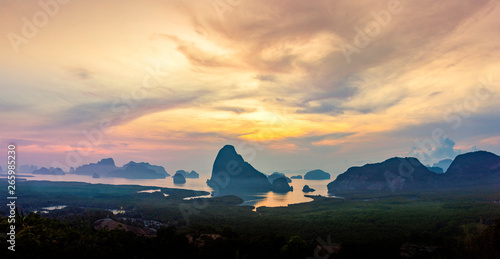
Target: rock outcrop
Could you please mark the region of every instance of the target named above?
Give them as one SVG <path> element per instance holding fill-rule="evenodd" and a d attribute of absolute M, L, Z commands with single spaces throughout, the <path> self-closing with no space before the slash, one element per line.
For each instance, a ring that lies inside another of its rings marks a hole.
<path fill-rule="evenodd" d="M 272 184 L 274 180 L 279 178 L 281 177 L 285 178 L 288 183 L 290 183 L 293 181 L 289 178 L 287 177 L 282 173 L 276 172 L 272 173 L 274 174 L 268 175 L 268 179 L 271 184 Z"/>
<path fill-rule="evenodd" d="M 282 177 L 278 177 L 280 178 L 275 179 L 272 184 L 272 191 L 275 192 L 280 193 L 284 193 L 288 192 L 293 191 L 293 187 L 290 186 L 287 181 L 286 178 Z"/>
<path fill-rule="evenodd" d="M 267 178 L 264 174 L 256 170 L 253 166 L 246 162 L 244 160 L 236 151 L 234 147 L 230 145 L 225 145 L 218 153 L 213 166 L 211 178 L 206 182 L 210 187 L 214 189 L 213 195 L 235 194 L 245 192 L 263 192 L 270 191 L 272 187 Z"/>
<path fill-rule="evenodd" d="M 191 178 L 196 179 L 194 178 L 199 178 L 199 174 L 195 171 L 193 170 L 190 172 L 188 172 L 184 170 L 179 170 L 175 172 L 177 173 L 184 174 L 182 175 L 186 178 Z"/>
<path fill-rule="evenodd" d="M 308 185 L 304 185 L 303 189 L 301 190 L 306 193 L 313 192 L 316 190 L 312 188 L 311 189 Z"/>
<path fill-rule="evenodd" d="M 173 176 L 173 180 L 174 184 L 182 184 L 186 183 L 186 180 L 183 174 L 179 173 L 177 173 Z"/>

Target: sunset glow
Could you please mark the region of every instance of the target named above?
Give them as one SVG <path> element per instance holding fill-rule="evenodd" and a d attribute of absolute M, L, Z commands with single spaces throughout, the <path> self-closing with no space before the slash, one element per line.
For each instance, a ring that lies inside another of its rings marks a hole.
<path fill-rule="evenodd" d="M 241 149 L 252 147 L 256 155 L 252 162 L 258 169 L 267 172 L 284 170 L 320 168 L 338 174 L 350 166 L 381 160 L 391 156 L 415 156 L 423 152 L 417 144 L 430 139 L 442 129 L 433 148 L 440 148 L 447 137 L 455 143 L 448 151 L 457 153 L 479 148 L 500 154 L 500 115 L 498 111 L 500 83 L 500 4 L 496 1 L 398 1 L 394 7 L 387 1 L 236 1 L 226 9 L 220 10 L 210 1 L 69 1 L 55 1 L 4 1 L 1 16 L 0 104 L 2 145 L 14 142 L 18 145 L 20 163 L 44 166 L 67 165 L 68 152 L 78 152 L 81 158 L 80 164 L 97 161 L 105 157 L 112 157 L 121 165 L 131 160 L 145 161 L 164 166 L 169 172 L 181 169 L 197 170 L 208 176 L 217 151 L 227 143 Z M 425 165 L 441 158 L 431 156 L 420 159 Z M 46 12 L 47 22 L 36 17 Z M 355 52 L 346 52 L 346 46 L 357 48 Z M 45 2 L 56 3 L 45 10 Z"/>

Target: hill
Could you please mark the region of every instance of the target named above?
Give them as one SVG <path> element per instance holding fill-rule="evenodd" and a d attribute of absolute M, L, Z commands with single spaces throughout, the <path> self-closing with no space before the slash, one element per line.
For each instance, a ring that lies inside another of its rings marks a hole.
<path fill-rule="evenodd" d="M 332 182 L 327 185 L 329 193 L 339 193 L 353 191 L 379 191 L 388 190 L 392 191 L 415 190 L 463 186 L 477 186 L 498 183 L 500 183 L 500 156 L 486 151 L 477 151 L 460 155 L 455 158 L 445 173 L 437 173 L 433 172 L 420 163 L 418 159 L 410 157 L 404 158 L 395 157 L 380 163 L 368 164 L 361 167 L 351 167 L 344 173 L 340 175 Z"/>
<path fill-rule="evenodd" d="M 438 183 L 438 180 L 435 173 L 432 172 L 417 159 L 410 157 L 404 158 L 394 157 L 380 163 L 368 164 L 361 167 L 351 167 L 344 173 L 340 175 L 332 182 L 327 185 L 329 193 L 339 193 L 347 191 L 374 191 L 389 190 L 393 191 L 400 190 L 412 190 L 416 189 L 436 187 Z"/>
<path fill-rule="evenodd" d="M 451 184 L 468 185 L 480 184 L 496 182 L 500 182 L 500 158 L 498 155 L 485 151 L 477 151 L 460 155 L 455 158 L 444 175 L 447 182 Z"/>

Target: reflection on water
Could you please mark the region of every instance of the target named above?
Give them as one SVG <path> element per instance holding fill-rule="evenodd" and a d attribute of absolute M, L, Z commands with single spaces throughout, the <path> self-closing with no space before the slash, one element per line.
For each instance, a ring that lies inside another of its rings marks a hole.
<path fill-rule="evenodd" d="M 213 196 L 210 194 L 208 195 L 202 195 L 198 196 L 188 197 L 183 198 L 183 200 L 188 200 L 200 198 L 210 198 Z"/>
<path fill-rule="evenodd" d="M 151 190 L 145 190 L 139 191 L 136 193 L 148 193 L 161 192 L 161 189 L 149 189 Z"/>
<path fill-rule="evenodd" d="M 45 210 L 49 210 L 47 211 L 62 209 L 67 207 L 67 205 L 58 205 L 60 206 L 55 206 L 43 207 L 40 209 Z"/>
<path fill-rule="evenodd" d="M 150 193 L 161 192 L 161 189 L 150 189 L 146 190 L 139 191 L 136 193 Z M 168 197 L 169 195 L 170 194 L 161 193 L 165 196 L 163 197 Z"/>
<path fill-rule="evenodd" d="M 286 206 L 290 204 L 294 204 L 298 203 L 309 202 L 313 200 L 313 198 L 305 197 L 303 191 L 292 191 L 294 192 L 283 193 L 279 193 L 269 192 L 261 194 L 254 195 L 251 199 L 245 199 L 244 205 L 251 205 L 255 207 L 255 208 L 263 206 L 269 207 L 273 207 Z"/>
<path fill-rule="evenodd" d="M 174 184 L 170 176 L 164 179 L 134 179 L 112 178 L 92 178 L 92 176 L 68 174 L 63 176 L 49 175 L 34 175 L 27 180 L 71 181 L 92 183 L 97 183 L 119 185 L 135 185 L 185 189 L 211 192 L 214 190 L 206 185 L 206 178 L 203 177 L 194 179 L 190 178 L 186 179 L 187 183 L 180 185 Z M 306 184 L 311 188 L 315 189 L 315 192 L 307 193 L 309 195 L 315 195 L 328 196 L 326 185 L 333 180 L 315 180 L 293 179 L 291 185 L 295 191 L 286 193 L 277 193 L 271 192 L 239 195 L 244 201 L 243 205 L 251 205 L 257 207 L 263 206 L 274 207 L 306 202 L 312 201 L 312 198 L 305 197 L 302 189 Z M 148 189 L 140 192 L 150 193 L 160 191 L 160 189 Z M 185 198 L 186 200 L 196 198 L 207 198 L 211 195 L 198 196 Z M 123 210 L 111 210 L 115 213 L 123 213 Z"/>
<path fill-rule="evenodd" d="M 122 209 L 109 209 L 109 211 L 110 211 L 115 215 L 121 213 L 119 214 L 124 214 L 126 211 Z"/>
<path fill-rule="evenodd" d="M 57 205 L 59 206 L 54 206 L 44 207 L 40 208 L 40 211 L 36 210 L 32 211 L 35 213 L 38 213 L 45 214 L 49 213 L 49 211 L 62 209 L 67 207 L 67 205 Z"/>
<path fill-rule="evenodd" d="M 286 206 L 290 204 L 309 202 L 313 200 L 312 198 L 306 197 L 303 195 L 307 194 L 302 191 L 303 186 L 307 184 L 311 188 L 316 189 L 316 192 L 307 193 L 309 195 L 319 195 L 329 197 L 326 185 L 333 180 L 315 180 L 293 179 L 291 184 L 289 185 L 293 186 L 293 192 L 283 193 L 268 192 L 264 193 L 258 193 L 248 194 L 242 195 L 238 194 L 244 201 L 243 205 L 248 205 L 255 206 L 255 208 L 263 206 L 271 207 Z"/>

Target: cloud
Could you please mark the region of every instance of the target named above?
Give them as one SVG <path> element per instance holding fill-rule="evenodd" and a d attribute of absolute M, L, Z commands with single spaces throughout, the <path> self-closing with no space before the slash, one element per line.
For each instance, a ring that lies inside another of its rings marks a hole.
<path fill-rule="evenodd" d="M 173 41 L 177 46 L 177 50 L 183 54 L 191 63 L 193 65 L 199 68 L 208 68 L 229 67 L 234 69 L 238 64 L 228 59 L 223 55 L 214 53 L 213 51 L 203 50 L 197 43 L 181 39 L 174 35 L 167 35 L 169 34 L 163 36 Z"/>
<path fill-rule="evenodd" d="M 255 77 L 255 78 L 261 81 L 276 82 L 276 79 L 274 75 L 266 74 L 268 75 L 260 74 L 256 76 Z"/>
<path fill-rule="evenodd" d="M 76 67 L 74 68 L 68 69 L 68 72 L 72 78 L 80 80 L 87 80 L 92 78 L 93 77 L 91 72 L 88 70 L 84 68 L 80 67 Z"/>
<path fill-rule="evenodd" d="M 297 110 L 297 113 L 302 113 L 309 114 L 307 113 L 316 114 L 324 114 L 333 116 L 338 115 L 343 113 L 343 109 L 340 108 L 326 102 L 319 102 L 319 104 L 315 105 L 306 104 L 307 108 Z"/>
<path fill-rule="evenodd" d="M 156 112 L 179 108 L 188 106 L 210 91 L 205 90 L 188 93 L 180 93 L 174 96 L 168 97 L 135 98 L 118 98 L 99 102 L 85 103 L 76 105 L 59 113 L 52 117 L 51 123 L 44 126 L 45 128 L 62 127 L 78 127 L 76 128 L 97 126 L 103 121 L 111 122 L 112 126 L 120 125 L 146 115 Z"/>
<path fill-rule="evenodd" d="M 281 83 L 261 85 L 267 93 L 281 96 L 282 91 L 304 103 L 332 98 L 336 100 L 335 106 L 343 109 L 364 113 L 380 112 L 396 106 L 406 98 L 411 98 L 413 93 L 406 91 L 406 87 L 399 82 L 405 75 L 405 71 L 421 67 L 451 50 L 449 40 L 459 34 L 487 9 L 491 9 L 491 2 L 471 3 L 437 3 L 429 0 L 424 4 L 407 1 L 400 1 L 402 12 L 391 16 L 390 20 L 386 26 L 382 26 L 380 34 L 370 40 L 370 44 L 358 54 L 354 54 L 352 63 L 347 63 L 340 48 L 341 43 L 353 44 L 357 32 L 354 28 L 363 28 L 369 21 L 377 21 L 373 14 L 387 9 L 387 2 L 375 3 L 370 0 L 355 4 L 351 3 L 318 1 L 305 3 L 301 1 L 275 2 L 252 1 L 243 3 L 225 13 L 223 21 L 216 16 L 216 12 L 208 12 L 200 7 L 185 6 L 193 17 L 192 23 L 201 36 L 219 48 L 227 50 L 223 56 L 214 57 L 201 53 L 191 44 L 187 44 L 179 38 L 175 38 L 182 53 L 198 68 L 204 68 L 220 66 L 234 66 L 244 71 L 258 71 L 257 79 L 265 83 Z M 333 108 L 325 104 L 296 110 L 299 113 L 321 113 Z M 444 43 L 446 48 L 435 53 L 436 47 Z M 284 80 L 276 81 L 282 77 L 294 78 L 292 81 Z M 371 77 L 380 78 L 375 83 Z M 398 63 L 406 64 L 401 67 L 396 67 Z"/>
<path fill-rule="evenodd" d="M 460 149 L 455 149 L 455 142 L 448 137 L 440 139 L 439 143 L 435 143 L 434 146 L 431 146 L 426 149 L 422 149 L 422 147 L 413 147 L 409 155 L 417 157 L 422 163 L 431 164 L 439 161 L 445 159 L 454 159 L 458 155 L 465 153 L 480 150 L 474 145 L 472 148 L 464 150 Z"/>
<path fill-rule="evenodd" d="M 46 141 L 30 139 L 16 139 L 15 138 L 11 139 L 3 140 L 1 143 L 5 145 L 12 143 L 16 144 L 18 146 L 24 146 L 37 145 L 42 147 L 46 145 L 50 145 L 52 143 Z"/>
<path fill-rule="evenodd" d="M 345 139 L 350 136 L 351 136 L 357 133 L 354 132 L 340 132 L 336 133 L 333 133 L 321 135 L 311 135 L 304 138 L 302 139 L 306 142 L 307 142 L 313 146 L 323 146 L 324 144 L 322 143 L 327 143 L 331 141 L 336 141 Z M 328 144 L 327 144 L 324 146 L 328 146 Z"/>
<path fill-rule="evenodd" d="M 0 100 L 0 109 L 3 113 L 7 114 L 8 113 L 23 113 L 34 110 L 35 107 L 33 105 L 29 104 L 24 104 L 14 103 L 8 100 L 4 100 L 3 98 L 1 99 Z"/>
<path fill-rule="evenodd" d="M 325 134 L 315 132 L 311 132 L 304 136 L 298 137 L 291 137 L 284 140 L 281 142 L 291 143 L 297 147 L 297 150 L 305 150 L 317 152 L 332 152 L 340 149 L 342 144 L 346 139 L 348 137 L 357 134 L 354 132 L 340 132 Z"/>
<path fill-rule="evenodd" d="M 393 154 L 401 154 L 418 138 L 430 138 L 433 129 L 439 127 L 445 130 L 447 135 L 458 143 L 458 148 L 450 138 L 431 149 L 429 159 L 454 155 L 469 148 L 459 145 L 465 143 L 481 143 L 481 147 L 498 150 L 498 117 L 495 113 L 500 96 L 494 95 L 480 102 L 478 107 L 456 131 L 442 119 L 446 109 L 467 105 L 481 76 L 491 73 L 498 80 L 500 37 L 498 33 L 500 10 L 498 1 L 400 1 L 402 10 L 383 24 L 373 15 L 388 9 L 387 4 L 392 1 L 300 1 L 242 1 L 219 17 L 210 0 L 195 4 L 154 0 L 147 5 L 131 2 L 121 9 L 98 9 L 89 1 L 69 6 L 65 16 L 51 22 L 50 32 L 25 45 L 19 55 L 2 59 L 0 110 L 4 111 L 0 123 L 3 136 L 19 139 L 41 139 L 73 145 L 82 128 L 92 127 L 107 117 L 118 125 L 117 134 L 106 136 L 111 141 L 131 143 L 123 152 L 148 153 L 159 157 L 159 147 L 175 155 L 176 149 L 192 150 L 225 141 L 255 140 L 269 134 L 269 139 L 260 139 L 263 146 L 293 150 L 285 160 L 312 161 L 334 166 L 338 163 L 348 164 L 349 159 L 377 161 Z M 346 61 L 341 44 L 354 45 L 359 30 L 365 30 L 370 21 L 380 23 L 380 31 Z M 130 89 L 144 82 L 144 76 L 159 70 L 163 71 L 161 83 L 147 90 L 147 94 L 129 104 Z M 18 25 L 18 16 L 6 14 L 6 24 Z M 288 123 L 269 126 L 276 114 Z M 334 159 L 319 155 L 341 149 Z M 96 10 L 92 19 L 80 10 Z M 124 22 L 131 18 L 143 21 L 139 24 Z M 77 32 L 68 31 L 66 26 L 79 27 Z M 1 51 L 12 52 L 9 45 Z M 19 6 L 6 9 L 25 10 Z M 81 35 L 85 36 L 85 44 L 81 44 Z"/>
<path fill-rule="evenodd" d="M 239 114 L 253 112 L 257 110 L 256 108 L 237 107 L 233 107 L 223 106 L 221 107 L 216 107 L 214 108 L 215 110 L 226 111 L 232 112 L 236 114 Z"/>

